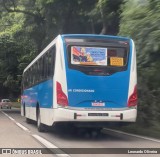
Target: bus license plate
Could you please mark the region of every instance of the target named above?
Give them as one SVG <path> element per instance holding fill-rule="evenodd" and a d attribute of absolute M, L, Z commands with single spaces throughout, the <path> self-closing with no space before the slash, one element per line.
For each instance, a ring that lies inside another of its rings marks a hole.
<path fill-rule="evenodd" d="M 108 113 L 88 113 L 88 116 L 108 116 Z"/>
<path fill-rule="evenodd" d="M 105 106 L 105 103 L 103 102 L 92 102 L 92 106 Z"/>
<path fill-rule="evenodd" d="M 110 65 L 113 66 L 123 66 L 124 65 L 123 60 L 123 58 L 119 57 L 110 57 Z"/>

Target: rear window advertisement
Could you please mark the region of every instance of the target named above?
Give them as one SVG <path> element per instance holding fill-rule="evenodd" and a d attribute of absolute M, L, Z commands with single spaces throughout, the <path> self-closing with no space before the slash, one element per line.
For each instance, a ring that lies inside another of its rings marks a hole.
<path fill-rule="evenodd" d="M 71 64 L 78 65 L 76 64 L 81 65 L 96 65 L 107 66 L 107 48 L 93 47 L 88 47 L 76 46 L 72 46 L 71 49 Z"/>

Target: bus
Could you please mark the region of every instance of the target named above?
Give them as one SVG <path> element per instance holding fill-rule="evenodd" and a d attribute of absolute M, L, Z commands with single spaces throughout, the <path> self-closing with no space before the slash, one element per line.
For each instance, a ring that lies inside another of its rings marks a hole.
<path fill-rule="evenodd" d="M 56 126 L 56 124 L 71 124 L 78 127 L 93 127 L 102 128 L 107 124 L 117 122 L 123 123 L 136 121 L 137 113 L 137 80 L 136 57 L 136 51 L 134 41 L 129 38 L 116 36 L 83 34 L 64 34 L 58 36 L 24 69 L 22 82 L 21 115 L 25 116 L 27 123 L 33 120 L 37 122 L 37 127 L 40 132 L 44 130 L 46 126 Z"/>

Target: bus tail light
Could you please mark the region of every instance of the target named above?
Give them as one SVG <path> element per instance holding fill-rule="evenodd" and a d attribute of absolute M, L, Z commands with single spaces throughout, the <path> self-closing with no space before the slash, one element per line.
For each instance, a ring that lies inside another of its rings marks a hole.
<path fill-rule="evenodd" d="M 137 106 L 137 86 L 135 86 L 134 89 L 133 93 L 130 95 L 128 102 L 128 107 Z"/>
<path fill-rule="evenodd" d="M 58 82 L 56 82 L 57 98 L 57 104 L 58 104 L 64 107 L 67 106 L 68 106 L 68 101 L 67 97 L 63 91 L 62 90 L 61 84 Z"/>

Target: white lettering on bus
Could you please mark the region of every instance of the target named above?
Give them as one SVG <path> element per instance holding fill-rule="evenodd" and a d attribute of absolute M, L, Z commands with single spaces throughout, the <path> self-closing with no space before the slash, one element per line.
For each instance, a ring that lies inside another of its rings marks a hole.
<path fill-rule="evenodd" d="M 93 89 L 68 89 L 68 92 L 83 92 L 94 93 L 96 91 Z"/>

